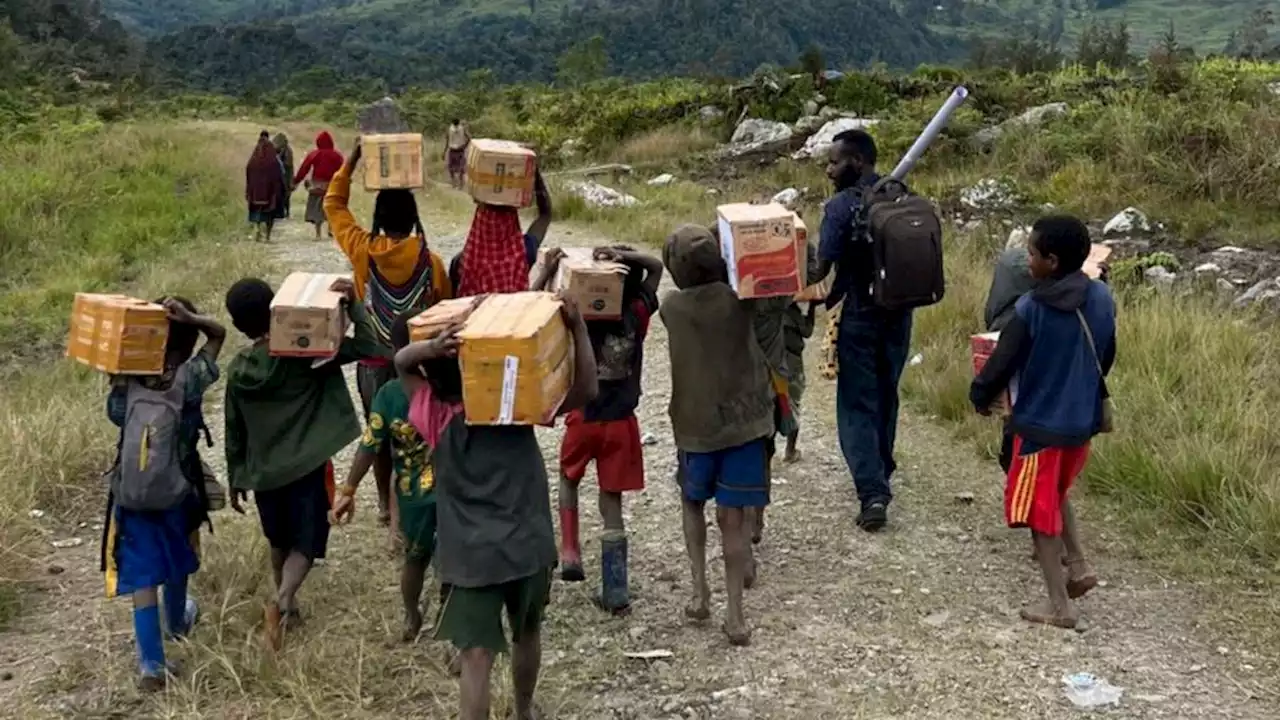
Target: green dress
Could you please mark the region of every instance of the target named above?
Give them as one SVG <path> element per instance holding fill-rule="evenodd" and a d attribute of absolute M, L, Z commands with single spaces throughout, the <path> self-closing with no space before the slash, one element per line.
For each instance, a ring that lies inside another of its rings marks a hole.
<path fill-rule="evenodd" d="M 404 536 L 407 558 L 428 562 L 434 552 L 436 533 L 436 503 L 431 449 L 408 420 L 409 400 L 398 378 L 381 386 L 373 401 L 369 417 L 361 442 L 361 449 L 375 454 L 388 442 L 393 463 L 393 485 L 396 491 L 400 528 Z"/>

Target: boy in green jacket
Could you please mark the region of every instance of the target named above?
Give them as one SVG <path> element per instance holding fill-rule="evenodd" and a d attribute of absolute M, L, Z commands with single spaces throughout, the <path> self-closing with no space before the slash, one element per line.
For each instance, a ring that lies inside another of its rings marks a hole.
<path fill-rule="evenodd" d="M 347 294 L 346 308 L 354 327 L 354 337 L 344 339 L 335 358 L 318 366 L 310 359 L 269 356 L 270 305 L 275 293 L 263 280 L 248 278 L 236 282 L 227 293 L 226 306 L 236 328 L 253 340 L 252 346 L 240 352 L 228 366 L 225 404 L 226 426 L 225 446 L 233 509 L 243 514 L 242 503 L 249 490 L 253 492 L 264 535 L 269 542 L 277 596 L 266 608 L 265 633 L 272 648 L 280 647 L 284 626 L 301 618 L 294 598 L 316 559 L 324 557 L 329 531 L 329 501 L 325 475 L 332 457 L 359 437 L 361 430 L 341 366 L 386 354 L 362 304 L 356 301 L 354 284 L 344 279 L 334 283 L 333 290 Z"/>

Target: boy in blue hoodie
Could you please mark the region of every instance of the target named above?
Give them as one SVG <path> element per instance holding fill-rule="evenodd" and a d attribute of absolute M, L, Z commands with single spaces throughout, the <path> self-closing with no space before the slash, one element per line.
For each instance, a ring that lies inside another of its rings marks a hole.
<path fill-rule="evenodd" d="M 1009 527 L 1029 527 L 1048 592 L 1048 600 L 1022 610 L 1022 617 L 1030 622 L 1074 629 L 1080 617 L 1072 602 L 1096 586 L 1097 578 L 1084 556 L 1067 492 L 1087 462 L 1092 437 L 1107 430 L 1104 410 L 1107 393 L 1105 379 L 1116 357 L 1115 304 L 1105 284 L 1089 279 L 1081 270 L 1091 248 L 1088 230 L 1081 221 L 1069 216 L 1049 216 L 1036 221 L 1028 247 L 1029 268 L 1038 285 L 1017 301 L 1014 314 L 1002 332 L 997 349 L 971 385 L 970 398 L 979 413 L 990 414 L 993 403 L 1013 381 L 1017 389 L 1009 426 L 1014 436 L 1013 457 L 1006 484 L 1005 513 Z"/>

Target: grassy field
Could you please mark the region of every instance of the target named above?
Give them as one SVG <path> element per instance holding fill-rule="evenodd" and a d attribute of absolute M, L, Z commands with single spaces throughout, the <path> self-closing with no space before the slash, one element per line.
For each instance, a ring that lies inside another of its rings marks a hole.
<path fill-rule="evenodd" d="M 265 256 L 259 247 L 238 241 L 242 214 L 241 187 L 228 181 L 245 158 L 244 148 L 228 145 L 224 136 L 168 127 L 116 126 L 83 134 L 64 134 L 0 147 L 0 190 L 7 200 L 0 208 L 0 435 L 0 565 L 0 627 L 18 611 L 19 589 L 48 547 L 29 512 L 39 509 L 56 516 L 73 510 L 79 517 L 96 516 L 103 494 L 96 478 L 109 454 L 111 435 L 103 413 L 104 377 L 61 358 L 68 315 L 74 292 L 112 290 L 149 298 L 176 292 L 192 298 L 202 310 L 221 312 L 221 292 L 238 276 L 260 269 Z"/>

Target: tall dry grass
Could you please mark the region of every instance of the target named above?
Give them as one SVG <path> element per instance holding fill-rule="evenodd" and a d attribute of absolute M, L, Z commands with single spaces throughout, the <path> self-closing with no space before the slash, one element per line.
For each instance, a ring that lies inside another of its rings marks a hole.
<path fill-rule="evenodd" d="M 104 414 L 105 378 L 61 358 L 71 300 L 76 291 L 121 291 L 147 298 L 172 293 L 191 297 L 203 310 L 221 310 L 221 292 L 240 275 L 263 272 L 264 248 L 236 241 L 242 216 L 242 193 L 226 163 L 241 168 L 249 148 L 220 147 L 218 136 L 158 127 L 114 127 L 82 135 L 63 135 L 0 148 L 0 253 L 0 488 L 0 627 L 18 612 L 19 589 L 30 578 L 33 565 L 48 549 L 39 525 L 29 514 L 40 509 L 52 519 L 69 513 L 79 517 L 98 514 L 102 489 L 96 478 L 111 454 L 112 436 Z"/>

